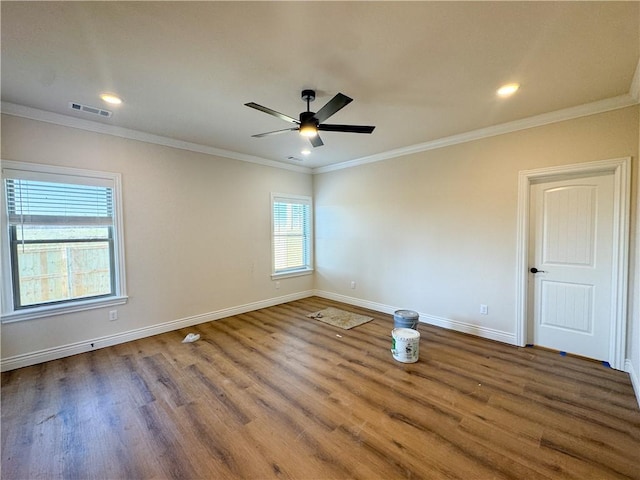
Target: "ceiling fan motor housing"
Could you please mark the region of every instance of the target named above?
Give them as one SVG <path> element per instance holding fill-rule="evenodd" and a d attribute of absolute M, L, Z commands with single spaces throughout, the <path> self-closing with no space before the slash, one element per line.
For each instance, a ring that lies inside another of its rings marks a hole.
<path fill-rule="evenodd" d="M 315 112 L 307 111 L 305 112 L 301 112 L 300 115 L 300 123 L 302 126 L 307 125 L 313 125 L 317 127 L 319 122 L 318 121 L 315 117 Z"/>

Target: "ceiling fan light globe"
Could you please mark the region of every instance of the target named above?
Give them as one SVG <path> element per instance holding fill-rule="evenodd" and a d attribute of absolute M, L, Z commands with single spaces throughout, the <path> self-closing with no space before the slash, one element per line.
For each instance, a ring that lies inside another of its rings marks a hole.
<path fill-rule="evenodd" d="M 301 136 L 307 137 L 309 138 L 317 136 L 318 132 L 316 127 L 312 125 L 308 125 L 304 126 L 301 126 L 299 132 Z"/>

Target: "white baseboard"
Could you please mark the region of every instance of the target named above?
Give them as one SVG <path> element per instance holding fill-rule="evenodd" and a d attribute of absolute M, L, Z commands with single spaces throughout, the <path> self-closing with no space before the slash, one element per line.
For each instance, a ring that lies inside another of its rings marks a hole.
<path fill-rule="evenodd" d="M 420 321 L 426 323 L 443 328 L 474 335 L 479 337 L 513 345 L 517 345 L 515 334 L 485 327 L 418 312 Z M 396 307 L 368 301 L 324 291 L 316 290 L 315 295 L 321 297 L 389 314 L 393 314 L 397 310 L 404 307 Z"/>
<path fill-rule="evenodd" d="M 420 314 L 421 321 L 424 321 L 432 325 L 484 338 L 508 344 L 517 346 L 518 344 L 514 333 L 506 332 L 499 330 L 459 321 L 426 314 Z"/>
<path fill-rule="evenodd" d="M 198 315 L 192 316 L 107 336 L 97 338 L 5 358 L 0 360 L 0 371 L 7 371 L 94 350 L 135 340 L 195 325 L 284 303 L 309 297 L 313 295 L 369 309 L 392 315 L 399 307 L 379 303 L 320 290 L 311 290 L 269 299 Z M 517 345 L 515 335 L 511 333 L 427 314 L 418 312 L 421 322 L 513 345 Z"/>
<path fill-rule="evenodd" d="M 350 297 L 334 293 L 320 290 L 315 290 L 313 295 L 320 297 L 344 303 L 357 306 L 384 313 L 392 314 L 399 309 L 387 305 L 352 297 Z"/>
<path fill-rule="evenodd" d="M 630 376 L 631 381 L 639 407 L 640 407 L 640 377 L 638 377 L 638 372 L 635 372 L 633 365 L 630 359 L 625 359 L 625 370 Z"/>
<path fill-rule="evenodd" d="M 314 291 L 305 291 L 293 294 L 272 298 L 243 305 L 179 319 L 112 335 L 91 339 L 56 347 L 0 359 L 0 371 L 7 371 L 90 351 L 180 329 L 268 307 L 308 297 L 313 295 Z"/>
<path fill-rule="evenodd" d="M 319 290 L 310 290 L 268 299 L 198 315 L 183 318 L 151 326 L 56 347 L 0 359 L 0 368 L 2 372 L 24 367 L 127 342 L 192 326 L 280 304 L 313 296 L 317 296 L 368 309 L 392 315 L 400 308 L 379 303 Z M 513 345 L 517 345 L 515 334 L 498 330 L 418 312 L 421 322 Z M 625 362 L 625 371 L 629 373 L 636 397 L 640 407 L 640 379 L 631 362 L 628 358 Z"/>

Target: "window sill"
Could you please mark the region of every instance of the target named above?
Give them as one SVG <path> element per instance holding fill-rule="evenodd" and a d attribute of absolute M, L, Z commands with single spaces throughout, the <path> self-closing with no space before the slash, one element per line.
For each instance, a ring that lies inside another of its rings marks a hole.
<path fill-rule="evenodd" d="M 1 324 L 10 323 L 71 313 L 112 306 L 125 304 L 128 300 L 128 296 L 117 296 L 101 299 L 90 300 L 74 302 L 70 304 L 56 305 L 52 305 L 27 309 L 20 310 L 13 312 L 2 314 L 1 319 Z"/>
<path fill-rule="evenodd" d="M 314 270 L 311 268 L 308 269 L 291 271 L 271 274 L 271 280 L 276 280 L 286 278 L 302 276 L 309 275 L 313 274 Z"/>

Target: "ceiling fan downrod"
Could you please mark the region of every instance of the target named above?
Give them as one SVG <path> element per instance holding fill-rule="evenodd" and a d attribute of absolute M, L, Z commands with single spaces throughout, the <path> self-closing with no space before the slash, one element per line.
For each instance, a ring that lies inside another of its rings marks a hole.
<path fill-rule="evenodd" d="M 310 111 L 310 102 L 314 102 L 316 95 L 314 90 L 306 89 L 304 90 L 303 90 L 301 94 L 301 98 L 307 102 L 307 111 Z"/>

